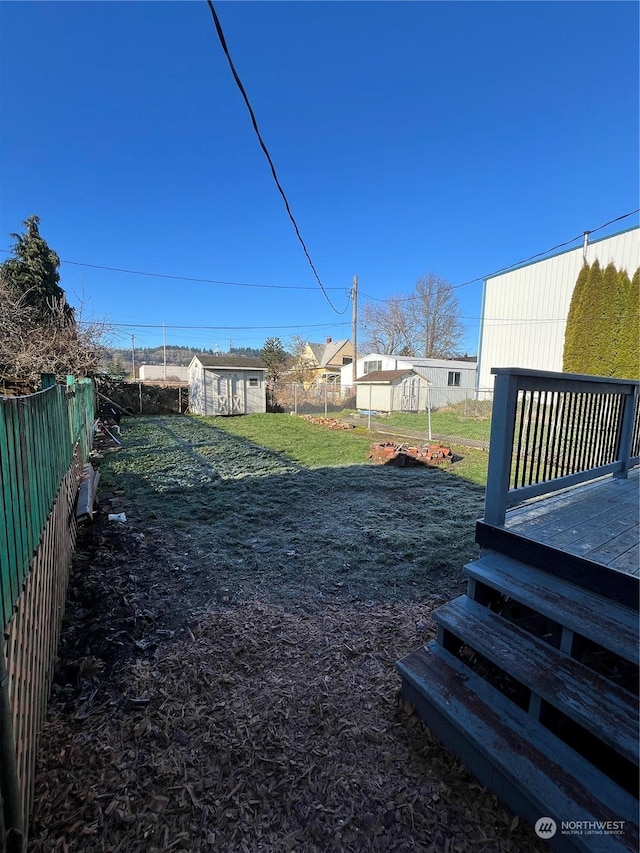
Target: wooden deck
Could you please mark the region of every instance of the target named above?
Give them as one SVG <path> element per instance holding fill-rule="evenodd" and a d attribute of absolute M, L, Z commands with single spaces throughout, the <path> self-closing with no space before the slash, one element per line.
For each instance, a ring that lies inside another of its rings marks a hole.
<path fill-rule="evenodd" d="M 566 553 L 584 558 L 605 567 L 640 577 L 640 469 L 634 468 L 626 479 L 607 477 L 536 500 L 507 512 L 504 529 L 538 543 L 562 550 Z"/>
<path fill-rule="evenodd" d="M 554 851 L 595 852 L 639 850 L 638 776 L 638 611 L 640 607 L 640 387 L 631 381 L 497 368 L 484 517 L 475 526 L 481 557 L 465 567 L 468 581 L 467 593 L 433 611 L 438 637 L 397 663 L 404 696 L 436 735 L 513 811 L 533 825 L 542 815 L 554 818 L 559 830 L 548 842 Z M 622 821 L 623 833 L 598 835 L 564 832 L 564 822 Z"/>

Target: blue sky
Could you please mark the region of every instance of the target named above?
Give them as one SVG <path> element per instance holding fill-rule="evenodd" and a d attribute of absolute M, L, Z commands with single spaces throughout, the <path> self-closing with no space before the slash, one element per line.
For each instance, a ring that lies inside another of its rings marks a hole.
<path fill-rule="evenodd" d="M 325 301 L 294 233 L 222 51 L 205 2 L 0 2 L 0 249 L 10 249 L 10 236 L 31 213 L 41 216 L 41 233 L 64 261 L 259 286 L 241 287 L 132 275 L 63 262 L 62 283 L 72 304 L 84 301 L 84 318 L 106 319 L 114 324 L 116 346 L 161 344 L 164 322 L 168 342 L 205 347 L 261 346 L 267 336 L 300 334 L 312 341 L 349 336 L 351 313 L 348 297 L 354 274 L 359 277 L 360 302 L 410 292 L 417 278 L 431 271 L 457 285 L 525 259 L 639 207 L 638 142 L 638 3 L 629 2 L 216 2 L 230 51 L 313 262 L 340 315 Z M 476 353 L 482 283 L 457 289 L 466 328 L 465 350 Z M 637 213 L 593 236 L 601 236 L 638 224 Z"/>

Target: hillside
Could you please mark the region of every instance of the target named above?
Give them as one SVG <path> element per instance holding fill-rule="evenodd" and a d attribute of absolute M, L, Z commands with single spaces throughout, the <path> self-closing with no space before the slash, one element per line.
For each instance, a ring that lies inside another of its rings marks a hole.
<path fill-rule="evenodd" d="M 116 375 L 121 374 L 130 375 L 132 371 L 132 350 L 123 348 L 108 348 L 106 357 L 103 362 L 103 367 L 106 372 Z M 167 364 L 181 365 L 188 366 L 194 355 L 203 354 L 215 355 L 220 352 L 211 348 L 198 348 L 175 345 L 166 345 L 166 358 Z M 164 346 L 135 348 L 135 359 L 136 369 L 141 365 L 160 365 L 164 363 Z M 234 348 L 230 349 L 230 353 L 242 356 L 259 356 L 261 350 L 253 348 Z"/>

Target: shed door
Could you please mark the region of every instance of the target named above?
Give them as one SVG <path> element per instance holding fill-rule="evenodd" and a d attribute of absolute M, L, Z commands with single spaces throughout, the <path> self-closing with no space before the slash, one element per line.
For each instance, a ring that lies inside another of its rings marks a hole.
<path fill-rule="evenodd" d="M 242 378 L 236 374 L 218 373 L 207 371 L 205 380 L 206 390 L 206 414 L 213 416 L 244 414 L 244 399 Z"/>
<path fill-rule="evenodd" d="M 403 412 L 414 412 L 418 411 L 419 389 L 419 380 L 415 377 L 407 378 L 402 382 L 402 391 L 401 408 Z"/>

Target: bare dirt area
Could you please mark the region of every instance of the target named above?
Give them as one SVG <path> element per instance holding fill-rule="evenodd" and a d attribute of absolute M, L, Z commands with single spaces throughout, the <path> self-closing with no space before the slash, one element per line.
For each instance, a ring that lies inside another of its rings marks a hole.
<path fill-rule="evenodd" d="M 352 466 L 312 470 L 280 455 L 188 419 L 155 418 L 127 423 L 122 450 L 104 456 L 101 505 L 94 524 L 85 528 L 73 570 L 53 692 L 41 743 L 30 851 L 231 851 L 541 851 L 547 848 L 484 790 L 399 700 L 395 661 L 433 636 L 432 609 L 462 588 L 461 564 L 473 554 L 473 522 L 481 505 L 481 490 L 438 472 Z M 458 527 L 453 553 L 444 546 L 452 527 Z M 125 511 L 125 524 L 107 521 L 107 513 Z"/>

